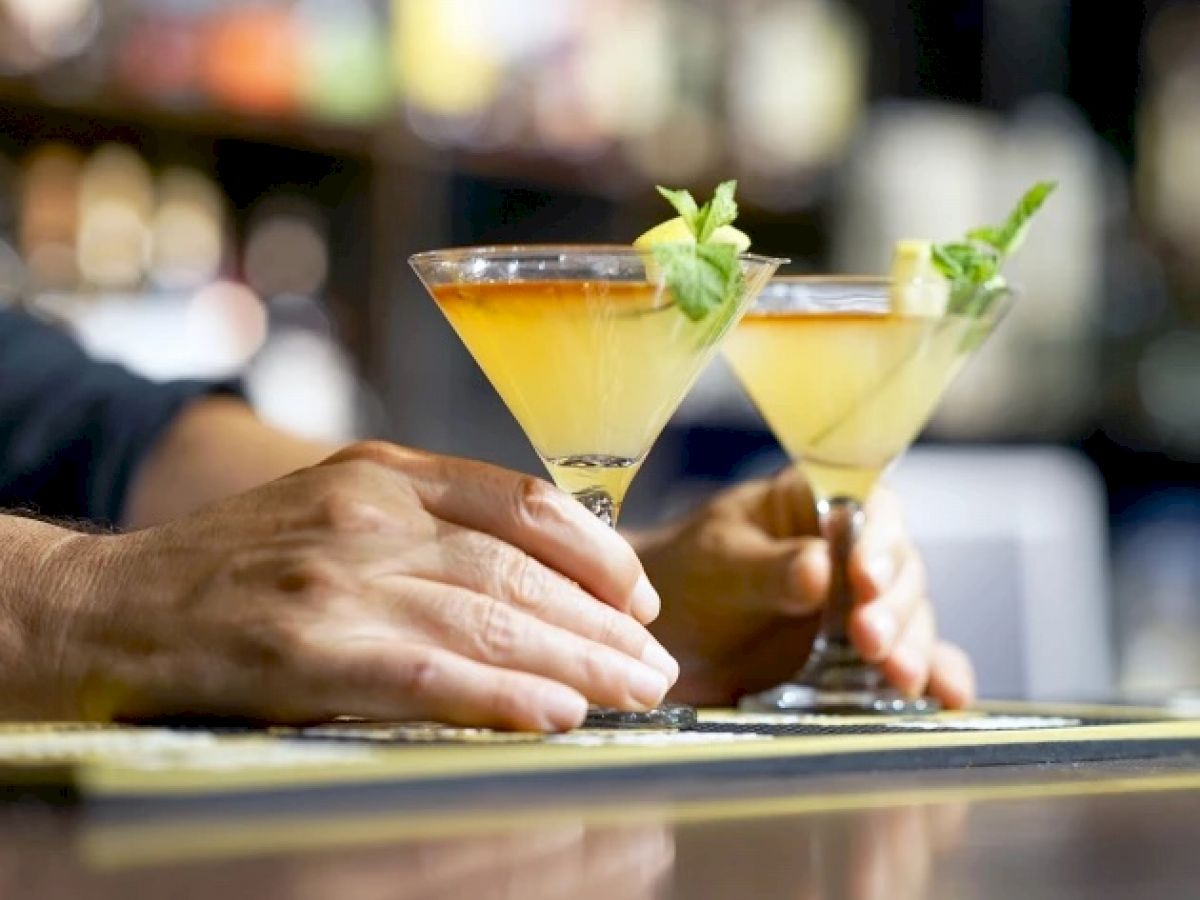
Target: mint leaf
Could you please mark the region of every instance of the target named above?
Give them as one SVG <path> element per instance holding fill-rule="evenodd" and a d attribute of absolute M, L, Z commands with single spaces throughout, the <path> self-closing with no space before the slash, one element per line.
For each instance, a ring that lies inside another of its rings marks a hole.
<path fill-rule="evenodd" d="M 683 219 L 695 237 L 698 232 L 698 219 L 700 215 L 700 210 L 690 192 L 686 190 L 672 190 L 660 186 L 656 186 L 657 191 L 672 205 Z"/>
<path fill-rule="evenodd" d="M 960 255 L 951 250 L 954 245 L 934 245 L 931 251 L 932 261 L 944 277 L 951 281 L 958 279 L 963 275 L 964 268 Z"/>
<path fill-rule="evenodd" d="M 720 227 L 730 224 L 737 218 L 738 208 L 734 198 L 737 184 L 736 180 L 729 180 L 718 185 L 711 200 L 700 208 L 693 231 L 698 243 L 702 244 L 708 241 L 714 232 Z"/>
<path fill-rule="evenodd" d="M 655 261 L 662 270 L 664 282 L 681 310 L 693 321 L 700 321 L 723 304 L 732 308 L 745 286 L 737 248 L 733 244 L 711 242 L 711 237 L 717 229 L 734 221 L 739 212 L 734 197 L 737 181 L 729 180 L 718 185 L 711 200 L 698 208 L 690 192 L 683 190 L 671 190 L 658 185 L 657 190 L 679 213 L 692 233 L 695 243 L 660 244 L 651 248 Z"/>
<path fill-rule="evenodd" d="M 705 244 L 696 245 L 696 252 L 701 262 L 715 269 L 720 275 L 725 288 L 722 302 L 735 303 L 743 288 L 743 273 L 736 248 L 732 244 L 713 243 Z"/>
<path fill-rule="evenodd" d="M 1011 255 L 1018 249 L 1023 241 L 1033 217 L 1057 187 L 1057 182 L 1039 182 L 1025 193 L 1005 223 L 999 227 L 986 226 L 968 232 L 968 238 L 991 246 L 1003 256 Z"/>
<path fill-rule="evenodd" d="M 1003 228 L 991 226 L 985 226 L 970 230 L 966 236 L 971 240 L 981 242 L 1001 251 L 1005 244 L 1005 240 Z"/>
<path fill-rule="evenodd" d="M 995 275 L 1000 260 L 993 251 L 967 243 L 951 243 L 934 246 L 932 253 L 934 263 L 943 274 L 952 281 L 962 277 L 977 283 L 985 282 Z"/>
<path fill-rule="evenodd" d="M 677 244 L 658 245 L 652 248 L 655 261 L 662 268 L 664 281 L 678 306 L 690 320 L 699 321 L 726 302 L 739 288 L 732 284 L 731 272 L 735 272 L 740 283 L 741 274 L 735 248 L 730 245 Z"/>
<path fill-rule="evenodd" d="M 1008 292 L 1008 286 L 1000 273 L 1001 267 L 1008 257 L 1020 247 L 1034 216 L 1057 186 L 1056 182 L 1038 182 L 1024 194 L 1003 225 L 978 227 L 968 232 L 966 241 L 937 245 L 932 248 L 932 258 L 935 266 L 950 283 L 949 312 L 960 315 L 982 317 L 998 297 Z"/>

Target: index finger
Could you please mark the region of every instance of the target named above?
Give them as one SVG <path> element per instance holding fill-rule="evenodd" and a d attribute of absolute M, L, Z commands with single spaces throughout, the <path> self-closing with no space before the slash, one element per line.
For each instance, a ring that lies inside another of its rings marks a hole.
<path fill-rule="evenodd" d="M 475 461 L 424 453 L 374 441 L 332 458 L 366 460 L 405 474 L 423 506 L 442 520 L 492 535 L 516 547 L 575 582 L 598 599 L 646 624 L 656 618 L 661 606 L 660 598 L 649 582 L 633 549 L 616 531 L 601 522 L 574 499 L 542 479 Z"/>
<path fill-rule="evenodd" d="M 877 488 L 866 505 L 863 527 L 851 554 L 850 575 L 857 602 L 861 603 L 874 599 L 894 588 L 910 558 L 920 556 L 908 535 L 899 502 L 893 493 L 884 488 Z"/>

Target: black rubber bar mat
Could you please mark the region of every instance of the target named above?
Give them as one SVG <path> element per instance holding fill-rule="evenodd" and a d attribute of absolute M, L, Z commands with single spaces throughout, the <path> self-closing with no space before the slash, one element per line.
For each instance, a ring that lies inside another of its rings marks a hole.
<path fill-rule="evenodd" d="M 292 804 L 371 801 L 389 803 L 487 790 L 552 791 L 573 787 L 683 778 L 795 775 L 1200 756 L 1200 720 L 1173 718 L 1159 711 L 1123 708 L 1007 706 L 971 712 L 900 718 L 783 717 L 706 710 L 695 727 L 681 731 L 589 730 L 546 736 L 417 724 L 338 723 L 314 728 L 265 730 L 240 727 L 130 727 L 77 724 L 0 726 L 0 794 L 10 798 L 33 794 L 62 802 L 255 805 L 268 800 Z"/>

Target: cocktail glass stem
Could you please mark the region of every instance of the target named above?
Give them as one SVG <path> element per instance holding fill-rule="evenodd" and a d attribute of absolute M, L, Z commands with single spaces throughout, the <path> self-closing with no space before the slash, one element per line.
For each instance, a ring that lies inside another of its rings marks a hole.
<path fill-rule="evenodd" d="M 589 511 L 609 527 L 615 528 L 620 511 L 620 504 L 607 492 L 598 488 L 591 488 L 574 493 L 573 497 Z"/>
<path fill-rule="evenodd" d="M 819 630 L 804 667 L 791 681 L 760 694 L 742 698 L 742 708 L 763 711 L 788 711 L 822 713 L 917 713 L 935 711 L 937 703 L 929 698 L 907 698 L 886 684 L 880 671 L 865 660 L 853 645 L 850 635 L 850 620 L 855 605 L 850 575 L 850 562 L 863 526 L 864 514 L 860 502 L 847 496 L 819 501 L 818 510 L 821 532 L 829 547 L 831 568 L 829 590 Z"/>
<path fill-rule="evenodd" d="M 658 707 L 642 712 L 632 712 L 609 707 L 590 706 L 584 727 L 673 729 L 690 727 L 697 722 L 696 708 L 685 704 L 665 702 Z M 607 492 L 597 487 L 573 493 L 573 497 L 608 526 L 615 529 L 621 505 Z"/>
<path fill-rule="evenodd" d="M 849 571 L 850 559 L 861 532 L 864 516 L 861 504 L 856 500 L 845 496 L 819 501 L 818 512 L 821 532 L 829 547 L 830 561 L 830 584 L 819 631 L 799 680 L 817 689 L 835 691 L 866 691 L 878 689 L 883 681 L 878 670 L 865 661 L 851 643 L 849 627 L 854 601 Z"/>

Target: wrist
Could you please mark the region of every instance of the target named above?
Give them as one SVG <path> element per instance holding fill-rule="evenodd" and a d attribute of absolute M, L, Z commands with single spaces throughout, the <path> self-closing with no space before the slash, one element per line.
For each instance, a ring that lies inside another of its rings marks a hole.
<path fill-rule="evenodd" d="M 88 560 L 101 545 L 112 537 L 84 534 L 49 523 L 11 516 L 0 516 L 0 558 L 4 575 L 0 595 L 0 717 L 50 718 L 71 716 L 74 712 L 72 693 L 64 677 L 75 617 L 80 606 L 92 602 L 98 576 Z"/>
<path fill-rule="evenodd" d="M 54 704 L 62 718 L 109 721 L 120 701 L 115 700 L 115 686 L 122 676 L 112 653 L 113 641 L 131 641 L 137 624 L 123 617 L 121 611 L 130 609 L 129 597 L 136 587 L 128 577 L 129 567 L 123 564 L 132 544 L 138 543 L 138 534 L 116 535 L 72 534 L 54 548 L 46 579 L 41 586 L 53 604 L 52 619 L 41 644 L 47 685 L 52 685 L 52 694 L 42 701 Z"/>

